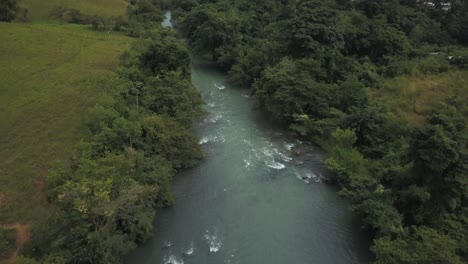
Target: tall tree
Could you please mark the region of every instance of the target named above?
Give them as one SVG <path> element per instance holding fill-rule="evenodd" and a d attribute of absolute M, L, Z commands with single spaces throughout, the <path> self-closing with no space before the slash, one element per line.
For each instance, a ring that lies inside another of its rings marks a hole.
<path fill-rule="evenodd" d="M 16 15 L 19 11 L 20 9 L 18 5 L 18 1 L 16 0 L 4 0 L 0 1 L 0 21 L 5 22 L 10 22 L 15 19 Z"/>

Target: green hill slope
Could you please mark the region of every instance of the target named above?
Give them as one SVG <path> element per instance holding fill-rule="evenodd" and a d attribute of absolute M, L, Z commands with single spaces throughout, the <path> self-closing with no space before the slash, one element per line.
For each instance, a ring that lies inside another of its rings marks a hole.
<path fill-rule="evenodd" d="M 20 4 L 22 8 L 28 8 L 29 12 L 28 16 L 31 21 L 49 21 L 50 19 L 49 13 L 54 7 L 61 6 L 68 9 L 79 9 L 83 14 L 92 15 L 97 15 L 106 17 L 111 16 L 124 16 L 128 2 L 124 0 L 79 0 L 81 1 L 73 0 L 22 0 Z"/>
<path fill-rule="evenodd" d="M 11 223 L 16 221 L 33 223 L 49 212 L 44 190 L 46 173 L 51 162 L 56 159 L 64 160 L 68 158 L 71 148 L 82 136 L 82 118 L 88 107 L 95 104 L 100 93 L 110 86 L 108 81 L 117 65 L 119 55 L 129 47 L 133 39 L 120 35 L 109 35 L 89 30 L 87 26 L 68 25 L 0 23 L 0 94 L 0 169 L 0 223 Z"/>

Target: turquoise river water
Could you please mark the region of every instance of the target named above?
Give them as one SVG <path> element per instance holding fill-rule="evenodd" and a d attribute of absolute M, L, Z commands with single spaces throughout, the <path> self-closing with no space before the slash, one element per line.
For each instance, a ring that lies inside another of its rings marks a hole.
<path fill-rule="evenodd" d="M 206 109 L 210 114 L 197 125 L 197 133 L 207 158 L 200 166 L 177 175 L 174 186 L 174 191 L 177 201 L 175 206 L 160 211 L 155 222 L 154 237 L 126 258 L 126 263 L 137 264 L 163 263 L 172 264 L 215 264 L 227 263 L 250 264 L 302 264 L 317 263 L 332 264 L 369 263 L 372 258 L 368 250 L 370 240 L 356 216 L 350 211 L 348 203 L 338 196 L 336 188 L 322 182 L 327 175 L 324 163 L 324 155 L 318 148 L 290 137 L 282 130 L 274 126 L 265 115 L 253 109 L 253 101 L 248 94 L 248 90 L 230 85 L 224 74 L 208 63 L 195 58 L 192 63 L 192 82 L 199 90 L 206 103 Z M 171 26 L 169 12 L 163 26 Z"/>

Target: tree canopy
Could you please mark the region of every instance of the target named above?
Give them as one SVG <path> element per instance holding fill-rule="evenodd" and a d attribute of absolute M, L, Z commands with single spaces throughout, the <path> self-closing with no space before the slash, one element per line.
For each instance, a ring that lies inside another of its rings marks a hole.
<path fill-rule="evenodd" d="M 398 116 L 398 110 L 375 96 L 386 91 L 390 79 L 412 74 L 435 74 L 462 71 L 466 74 L 467 60 L 467 1 L 365 0 L 354 1 L 340 0 L 317 1 L 313 0 L 290 1 L 285 0 L 252 1 L 210 0 L 174 1 L 174 14 L 179 28 L 197 52 L 210 54 L 218 65 L 227 72 L 231 81 L 244 86 L 250 86 L 258 107 L 267 112 L 278 122 L 288 127 L 299 136 L 321 145 L 329 154 L 327 165 L 334 174 L 334 179 L 342 188 L 340 193 L 352 202 L 354 211 L 362 218 L 375 238 L 372 250 L 376 256 L 376 263 L 459 263 L 468 261 L 467 184 L 467 118 L 466 91 L 456 90 L 440 99 L 424 114 L 421 123 L 409 123 Z"/>

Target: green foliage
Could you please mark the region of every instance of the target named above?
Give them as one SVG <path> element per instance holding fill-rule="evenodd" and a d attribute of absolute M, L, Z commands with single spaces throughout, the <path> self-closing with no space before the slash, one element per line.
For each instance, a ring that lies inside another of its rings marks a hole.
<path fill-rule="evenodd" d="M 135 45 L 133 50 L 124 57 L 123 66 L 119 71 L 120 80 L 110 92 L 107 100 L 91 109 L 88 115 L 87 122 L 91 138 L 77 145 L 69 168 L 58 163 L 48 172 L 48 197 L 59 207 L 59 230 L 55 237 L 48 241 L 50 248 L 41 250 L 45 253 L 53 252 L 45 258 L 61 258 L 73 263 L 82 263 L 90 261 L 100 263 L 120 263 L 125 254 L 150 237 L 156 208 L 173 204 L 173 199 L 170 189 L 174 172 L 178 169 L 194 166 L 202 156 L 198 141 L 191 131 L 192 120 L 202 114 L 201 108 L 202 100 L 190 82 L 188 68 L 189 59 L 187 49 L 180 44 L 172 47 L 173 54 L 184 54 L 184 59 L 167 54 L 166 60 L 148 62 L 149 54 L 159 53 L 158 48 L 169 49 L 170 44 L 178 40 L 173 37 L 151 41 L 149 45 Z"/>
<path fill-rule="evenodd" d="M 348 1 L 227 1 L 201 1 L 175 1 L 175 14 L 178 26 L 196 51 L 210 53 L 218 65 L 229 74 L 230 80 L 244 86 L 251 86 L 258 107 L 300 136 L 320 143 L 328 153 L 327 166 L 334 174 L 333 178 L 341 187 L 340 193 L 352 202 L 353 208 L 377 238 L 373 250 L 377 256 L 377 263 L 459 263 L 468 260 L 467 201 L 467 107 L 462 102 L 467 100 L 466 72 L 468 57 L 462 45 L 467 43 L 467 1 L 450 1 L 450 8 L 441 0 L 429 5 L 426 1 L 370 0 Z"/>
<path fill-rule="evenodd" d="M 5 258 L 11 251 L 15 246 L 16 237 L 16 233 L 15 229 L 8 229 L 1 227 L 0 228 L 0 258 Z"/>
<path fill-rule="evenodd" d="M 39 264 L 39 262 L 31 258 L 28 258 L 20 256 L 21 257 L 17 257 L 14 261 L 13 264 Z M 54 264 L 56 263 L 52 262 L 50 263 L 54 263 Z M 59 261 L 57 264 L 60 263 Z"/>
<path fill-rule="evenodd" d="M 296 7 L 294 18 L 288 21 L 288 29 L 291 35 L 290 39 L 291 43 L 291 49 L 295 52 L 297 52 L 302 55 L 319 54 L 317 55 L 327 54 L 327 56 L 334 55 L 341 52 L 344 47 L 343 29 L 338 18 L 338 10 L 334 9 L 330 2 L 332 1 L 300 1 Z"/>
<path fill-rule="evenodd" d="M 9 161 L 2 165 L 0 192 L 4 198 L 0 207 L 0 224 L 9 224 L 17 221 L 34 224 L 53 212 L 54 207 L 48 203 L 45 197 L 46 186 L 44 179 L 53 160 L 58 159 L 65 161 L 70 157 L 73 147 L 85 133 L 84 118 L 86 111 L 103 98 L 104 94 L 114 86 L 116 75 L 112 70 L 118 66 L 119 56 L 123 50 L 128 49 L 133 40 L 127 36 L 113 34 L 107 35 L 89 30 L 85 25 L 64 25 L 36 23 L 0 23 L 0 48 L 3 52 L 0 56 L 0 114 L 0 159 Z M 13 153 L 24 153 L 19 156 Z M 51 41 L 52 38 L 61 41 Z"/>
<path fill-rule="evenodd" d="M 65 0 L 50 0 L 46 1 L 38 0 L 21 0 L 19 2 L 21 7 L 28 10 L 28 17 L 30 22 L 39 22 L 43 23 L 45 22 L 58 21 L 50 16 L 50 11 L 58 6 L 61 6 L 67 10 L 64 21 L 69 18 L 68 13 L 69 10 L 79 10 L 81 14 L 90 17 L 94 16 L 109 17 L 125 16 L 125 12 L 129 2 L 125 0 L 99 0 L 87 1 Z"/>
<path fill-rule="evenodd" d="M 153 14 L 160 14 L 157 6 L 143 1 L 133 1 L 131 5 L 130 20 L 138 25 L 138 34 L 152 37 L 138 40 L 132 48 L 122 56 L 122 65 L 114 78 L 106 76 L 101 87 L 98 103 L 87 112 L 85 120 L 87 136 L 76 144 L 69 160 L 63 159 L 52 163 L 46 178 L 47 186 L 47 202 L 54 207 L 54 214 L 36 222 L 31 233 L 32 241 L 22 252 L 26 258 L 18 258 L 19 263 L 95 263 L 122 263 L 124 255 L 151 237 L 156 209 L 174 204 L 171 188 L 173 177 L 177 170 L 194 166 L 203 156 L 197 139 L 192 131 L 193 120 L 202 115 L 202 99 L 190 82 L 189 51 L 177 34 L 173 31 L 163 29 L 144 19 Z M 68 16 L 76 23 L 81 23 L 86 16 L 79 11 L 61 8 L 57 19 L 65 20 Z M 99 27 L 103 27 L 108 33 L 114 29 L 117 22 L 95 17 Z"/>
<path fill-rule="evenodd" d="M 330 106 L 332 86 L 320 80 L 326 76 L 321 68 L 319 62 L 311 59 L 306 59 L 299 61 L 293 61 L 289 59 L 283 59 L 278 65 L 265 71 L 264 76 L 255 83 L 254 87 L 256 95 L 261 106 L 264 106 L 278 121 L 292 121 L 292 115 L 310 115 L 316 117 L 325 116 Z"/>
<path fill-rule="evenodd" d="M 377 59 L 383 58 L 385 56 L 408 55 L 411 47 L 409 42 L 407 38 L 404 33 L 393 27 L 388 24 L 385 18 L 380 17 L 371 21 L 371 33 L 369 37 L 370 45 L 371 46 L 369 54 L 372 58 Z"/>
<path fill-rule="evenodd" d="M 190 58 L 188 49 L 179 40 L 175 39 L 169 39 L 169 38 L 165 41 L 158 41 L 150 44 L 146 52 L 143 53 L 139 59 L 141 63 L 140 68 L 151 71 L 152 74 L 156 75 L 161 74 L 165 74 L 171 71 L 180 71 L 183 77 L 188 77 L 189 72 L 189 68 Z"/>
<path fill-rule="evenodd" d="M 16 0 L 2 0 L 0 3 L 0 21 L 3 22 L 10 22 L 15 19 L 16 15 L 20 9 L 18 5 L 18 1 Z"/>
<path fill-rule="evenodd" d="M 65 7 L 61 6 L 56 6 L 50 10 L 49 13 L 50 17 L 54 19 L 59 21 L 61 23 L 65 22 L 64 21 L 67 9 Z"/>
<path fill-rule="evenodd" d="M 67 13 L 68 17 L 69 17 L 68 21 L 69 23 L 80 24 L 85 24 L 87 19 L 87 17 L 83 14 L 82 14 L 80 10 L 74 9 L 69 9 Z"/>
<path fill-rule="evenodd" d="M 461 42 L 468 45 L 468 3 L 465 1 L 455 2 L 455 1 L 451 4 L 453 5 L 448 16 L 447 26 L 449 33 Z"/>
<path fill-rule="evenodd" d="M 391 239 L 388 237 L 384 237 L 376 240 L 372 250 L 376 256 L 376 264 L 407 263 L 415 264 L 432 263 L 447 263 L 454 264 L 463 263 L 456 254 L 457 246 L 456 242 L 448 236 L 439 233 L 435 230 L 427 227 L 419 227 L 415 228 L 412 228 L 409 235 L 403 238 Z"/>

